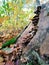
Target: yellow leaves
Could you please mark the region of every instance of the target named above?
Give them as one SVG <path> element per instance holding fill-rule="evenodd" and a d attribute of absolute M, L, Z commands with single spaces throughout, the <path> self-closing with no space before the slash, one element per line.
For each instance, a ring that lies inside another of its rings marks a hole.
<path fill-rule="evenodd" d="M 22 10 L 21 9 L 20 15 L 24 15 L 26 13 Z"/>
<path fill-rule="evenodd" d="M 15 11 L 16 6 L 17 8 L 16 3 L 10 2 L 8 2 L 9 7 L 11 7 L 13 11 L 14 9 Z"/>
<path fill-rule="evenodd" d="M 10 8 L 11 7 L 12 7 L 13 15 L 12 17 L 13 21 L 14 21 L 21 12 L 22 15 L 21 9 L 20 9 L 22 5 L 23 5 L 22 0 L 19 0 L 19 3 L 17 4 L 13 2 L 8 2 Z"/>
<path fill-rule="evenodd" d="M 10 7 L 14 4 L 12 2 L 8 2 L 9 7 Z"/>
<path fill-rule="evenodd" d="M 0 18 L 0 22 L 1 24 L 4 20 L 4 18 Z"/>
<path fill-rule="evenodd" d="M 14 21 L 17 15 L 19 10 L 17 4 L 16 3 L 8 2 L 10 8 L 11 6 L 12 8 L 13 14 L 12 18 L 13 18 Z"/>
<path fill-rule="evenodd" d="M 3 62 L 3 58 L 1 56 L 0 59 L 0 63 Z"/>
<path fill-rule="evenodd" d="M 28 4 L 32 2 L 32 0 L 26 0 L 27 5 Z"/>
<path fill-rule="evenodd" d="M 28 0 L 26 0 L 26 3 L 28 3 Z"/>
<path fill-rule="evenodd" d="M 10 2 L 8 2 L 8 5 L 11 6 L 13 4 Z"/>
<path fill-rule="evenodd" d="M 9 19 L 9 16 L 5 16 L 5 17 L 0 18 L 0 23 L 1 23 Z"/>
<path fill-rule="evenodd" d="M 9 18 L 9 16 L 7 16 L 3 18 L 5 19 L 3 20 L 8 20 Z"/>
<path fill-rule="evenodd" d="M 19 5 L 21 8 L 23 4 L 22 1 L 23 0 L 19 0 Z"/>

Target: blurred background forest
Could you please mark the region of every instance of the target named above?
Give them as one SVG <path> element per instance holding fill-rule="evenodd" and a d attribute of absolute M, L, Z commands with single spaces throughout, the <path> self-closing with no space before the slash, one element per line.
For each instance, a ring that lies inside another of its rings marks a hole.
<path fill-rule="evenodd" d="M 22 30 L 26 25 L 26 24 L 30 23 L 28 21 L 28 19 L 35 14 L 33 14 L 34 9 L 32 5 L 31 6 L 32 1 L 30 0 L 31 1 L 25 0 L 9 0 L 11 1 L 7 0 L 2 0 L 2 3 L 0 7 L 0 31 L 4 31 L 9 29 L 10 30 L 14 29 L 18 30 Z"/>
<path fill-rule="evenodd" d="M 0 0 L 0 31 L 4 31 L 8 29 L 12 30 L 13 28 L 17 30 L 19 29 L 19 30 L 23 29 L 26 25 L 26 24 L 30 23 L 28 22 L 31 17 L 32 19 L 34 15 L 33 11 L 34 12 L 36 6 L 40 4 L 40 3 L 44 3 L 49 0 L 44 1 L 46 0 Z"/>

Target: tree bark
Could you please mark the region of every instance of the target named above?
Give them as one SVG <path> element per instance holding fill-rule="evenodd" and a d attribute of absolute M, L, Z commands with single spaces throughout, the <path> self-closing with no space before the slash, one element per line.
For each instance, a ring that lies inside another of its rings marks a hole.
<path fill-rule="evenodd" d="M 36 34 L 31 40 L 28 44 L 26 48 L 24 49 L 23 54 L 26 55 L 27 55 L 30 50 L 36 48 L 34 47 L 38 47 L 38 48 L 42 45 L 46 38 L 47 34 L 49 34 L 49 30 L 48 32 L 49 28 L 49 16 L 47 16 L 44 14 L 45 10 L 42 10 L 41 12 L 39 21 L 38 26 L 39 27 L 37 33 Z"/>

